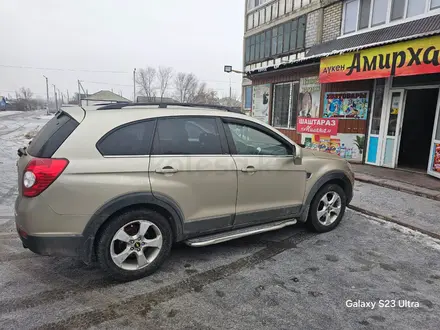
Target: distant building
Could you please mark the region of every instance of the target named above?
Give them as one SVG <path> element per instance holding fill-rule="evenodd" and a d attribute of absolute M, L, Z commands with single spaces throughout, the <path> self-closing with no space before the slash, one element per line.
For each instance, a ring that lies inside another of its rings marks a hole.
<path fill-rule="evenodd" d="M 84 106 L 91 106 L 96 104 L 107 103 L 126 103 L 131 102 L 131 101 L 121 96 L 110 91 L 104 90 L 102 90 L 98 92 L 88 96 L 83 99 L 81 99 L 81 105 Z"/>
<path fill-rule="evenodd" d="M 151 102 L 156 103 L 156 102 L 171 103 L 178 103 L 178 101 L 168 97 L 162 97 L 164 98 L 157 97 L 151 98 L 144 96 L 137 96 L 137 98 L 136 102 L 139 103 L 147 103 Z"/>

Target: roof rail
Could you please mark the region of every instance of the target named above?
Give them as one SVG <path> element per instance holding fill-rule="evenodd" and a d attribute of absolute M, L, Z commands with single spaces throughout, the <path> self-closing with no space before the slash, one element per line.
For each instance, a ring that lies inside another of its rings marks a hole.
<path fill-rule="evenodd" d="M 158 106 L 158 108 L 166 108 L 169 106 L 176 106 L 192 108 L 205 108 L 225 111 L 237 113 L 242 113 L 240 109 L 238 108 L 231 107 L 219 105 L 204 104 L 188 103 L 176 103 L 154 102 L 149 102 L 147 103 L 115 103 L 106 105 L 98 108 L 97 110 L 115 110 L 122 109 L 126 107 L 147 106 Z"/>

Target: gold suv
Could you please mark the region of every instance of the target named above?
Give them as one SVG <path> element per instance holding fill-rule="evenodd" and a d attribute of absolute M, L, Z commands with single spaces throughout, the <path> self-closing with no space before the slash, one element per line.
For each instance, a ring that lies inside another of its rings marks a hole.
<path fill-rule="evenodd" d="M 24 246 L 41 255 L 75 256 L 87 263 L 97 261 L 106 273 L 122 281 L 140 278 L 157 270 L 169 254 L 174 242 L 183 242 L 194 247 L 200 247 L 246 236 L 278 229 L 305 221 L 314 231 L 325 232 L 334 229 L 342 219 L 347 205 L 352 199 L 354 176 L 348 163 L 337 156 L 304 149 L 270 126 L 228 108 L 186 104 L 112 104 L 85 110 L 80 107 L 68 107 L 57 113 L 41 130 L 29 145 L 18 150 L 18 177 L 19 195 L 14 206 L 17 230 Z"/>

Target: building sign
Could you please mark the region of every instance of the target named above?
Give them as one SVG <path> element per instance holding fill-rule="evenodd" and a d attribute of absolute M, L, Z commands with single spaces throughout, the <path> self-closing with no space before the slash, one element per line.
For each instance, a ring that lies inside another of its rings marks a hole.
<path fill-rule="evenodd" d="M 325 83 L 367 79 L 384 78 L 392 76 L 405 76 L 435 73 L 440 73 L 440 36 L 419 39 L 373 48 L 353 53 L 347 53 L 342 55 L 329 57 L 321 59 L 320 70 L 320 82 Z"/>
<path fill-rule="evenodd" d="M 253 117 L 260 120 L 265 123 L 268 123 L 269 106 L 270 94 L 270 84 L 265 84 L 263 85 L 259 85 L 253 86 L 252 114 L 252 118 Z"/>
<path fill-rule="evenodd" d="M 309 149 L 324 152 L 337 155 L 345 159 L 358 162 L 362 162 L 365 142 L 365 134 L 349 134 L 341 133 L 336 135 L 327 136 L 316 134 L 302 134 L 302 142 L 308 150 Z"/>
<path fill-rule="evenodd" d="M 367 120 L 369 93 L 368 91 L 362 91 L 360 92 L 330 92 L 325 94 L 324 101 L 324 105 L 323 118 L 360 119 Z"/>
<path fill-rule="evenodd" d="M 338 131 L 338 125 L 339 123 L 337 119 L 312 118 L 302 117 L 298 117 L 297 122 L 297 133 L 304 133 L 324 135 L 337 135 Z"/>
<path fill-rule="evenodd" d="M 319 76 L 313 76 L 315 77 L 300 78 L 300 87 L 299 110 L 300 108 L 299 116 L 304 117 L 319 117 L 320 99 L 321 88 L 320 87 Z"/>

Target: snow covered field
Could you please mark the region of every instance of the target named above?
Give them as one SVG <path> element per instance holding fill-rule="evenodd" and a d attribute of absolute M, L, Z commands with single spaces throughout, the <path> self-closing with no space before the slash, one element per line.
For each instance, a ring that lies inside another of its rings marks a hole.
<path fill-rule="evenodd" d="M 11 216 L 13 213 L 14 202 L 17 194 L 17 177 L 16 162 L 18 158 L 17 153 L 17 149 L 28 144 L 30 140 L 26 138 L 26 135 L 31 132 L 33 133 L 40 129 L 53 115 L 47 116 L 45 111 L 20 112 L 5 111 L 0 113 L 0 225 L 1 223 L 1 217 Z"/>

